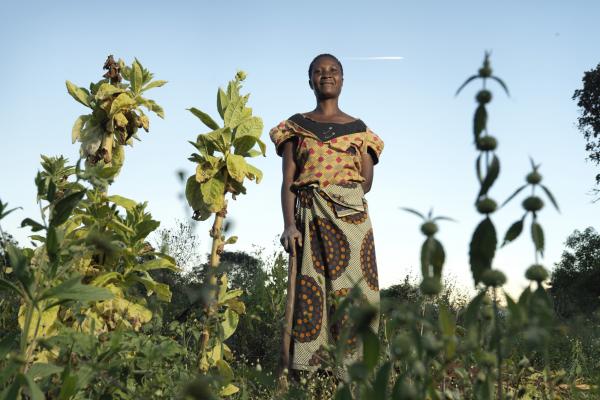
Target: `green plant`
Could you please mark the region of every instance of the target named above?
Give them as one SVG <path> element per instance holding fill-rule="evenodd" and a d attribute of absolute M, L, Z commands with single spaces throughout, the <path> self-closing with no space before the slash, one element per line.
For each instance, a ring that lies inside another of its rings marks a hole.
<path fill-rule="evenodd" d="M 246 193 L 244 183 L 245 179 L 254 180 L 259 183 L 262 177 L 262 172 L 247 162 L 246 158 L 265 155 L 266 147 L 260 138 L 263 128 L 262 119 L 252 115 L 252 109 L 246 106 L 249 95 L 240 95 L 241 83 L 247 77 L 243 71 L 239 71 L 233 80 L 229 82 L 226 92 L 219 87 L 217 94 L 217 109 L 223 121 L 222 127 L 213 120 L 207 113 L 193 107 L 188 110 L 213 131 L 198 136 L 195 142 L 190 142 L 198 152 L 191 155 L 190 161 L 197 163 L 196 173 L 188 178 L 186 186 L 186 197 L 194 212 L 193 219 L 204 221 L 214 214 L 213 224 L 210 233 L 212 245 L 209 261 L 211 271 L 207 274 L 211 288 L 207 310 L 208 322 L 202 333 L 200 353 L 200 370 L 206 372 L 211 368 L 216 368 L 224 379 L 224 385 L 219 393 L 224 396 L 236 393 L 240 389 L 231 383 L 233 379 L 233 371 L 225 359 L 231 359 L 230 350 L 224 342 L 234 333 L 239 321 L 239 316 L 245 312 L 245 304 L 238 299 L 244 291 L 240 289 L 228 290 L 228 280 L 226 274 L 222 274 L 218 281 L 216 270 L 220 263 L 220 257 L 226 244 L 231 244 L 237 242 L 237 237 L 224 238 L 224 223 L 227 211 L 227 195 L 230 194 L 234 200 L 237 195 Z M 253 149 L 257 145 L 260 150 Z"/>

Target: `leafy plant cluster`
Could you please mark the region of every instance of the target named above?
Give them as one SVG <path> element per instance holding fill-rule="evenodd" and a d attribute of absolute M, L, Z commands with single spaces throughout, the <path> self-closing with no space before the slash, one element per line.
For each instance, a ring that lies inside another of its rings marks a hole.
<path fill-rule="evenodd" d="M 161 85 L 136 59 L 131 66 L 108 57 L 104 79 L 83 89 L 67 81 L 68 93 L 92 111 L 76 119 L 72 139 L 81 141 L 81 161 L 72 166 L 64 157 L 42 157 L 41 171 L 35 177 L 40 214 L 39 219 L 27 218 L 21 224 L 32 229 L 32 248 L 21 248 L 0 228 L 0 392 L 1 399 L 135 399 L 140 398 L 233 399 L 514 399 L 597 398 L 599 391 L 591 382 L 581 381 L 591 368 L 583 349 L 594 349 L 593 339 L 564 343 L 568 360 L 558 360 L 554 347 L 563 330 L 554 311 L 556 295 L 547 289 L 548 272 L 541 264 L 544 248 L 544 233 L 538 218 L 546 198 L 558 209 L 557 202 L 542 181 L 539 166 L 533 162 L 525 182 L 502 205 L 529 189 L 530 193 L 523 201 L 524 214 L 506 230 L 501 247 L 519 238 L 528 219 L 534 254 L 526 275 L 531 284 L 515 299 L 502 290 L 507 277 L 492 265 L 499 243 L 492 215 L 499 207 L 489 193 L 499 175 L 498 139 L 488 133 L 489 82 L 496 82 L 508 93 L 505 83 L 493 74 L 487 53 L 481 68 L 458 91 L 474 80 L 482 83 L 473 120 L 473 137 L 478 152 L 475 171 L 480 186 L 473 205 L 482 216 L 469 245 L 469 260 L 477 293 L 472 299 L 456 294 L 442 278 L 446 252 L 437 237 L 438 222 L 452 219 L 405 209 L 422 219 L 421 283 L 404 282 L 382 292 L 382 325 L 379 332 L 370 331 L 369 324 L 378 311 L 364 301 L 359 289 L 353 289 L 335 307 L 332 323 L 344 322 L 339 341 L 319 354 L 326 369 L 315 374 L 290 372 L 290 386 L 283 386 L 275 374 L 285 301 L 286 261 L 280 252 L 269 258 L 225 251 L 225 247 L 238 239 L 228 235 L 227 209 L 229 201 L 246 192 L 247 180 L 259 182 L 263 174 L 247 160 L 266 153 L 261 137 L 263 124 L 247 105 L 249 96 L 239 93 L 246 74 L 239 72 L 226 88 L 217 91 L 217 108 L 222 124 L 195 107 L 189 110 L 211 131 L 197 135 L 190 161 L 196 164 L 195 174 L 187 178 L 185 196 L 196 220 L 212 219 L 210 255 L 202 266 L 193 251 L 197 238 L 190 227 L 180 227 L 178 232 L 158 231 L 159 223 L 146 211 L 146 205 L 108 192 L 123 165 L 125 148 L 141 129 L 149 130 L 149 120 L 142 108 L 163 116 L 163 110 L 144 93 Z M 362 359 L 346 368 L 342 378 L 328 372 L 340 366 L 353 338 L 360 338 Z M 561 276 L 572 270 L 566 263 L 551 279 L 557 289 Z M 13 211 L 0 201 L 0 220 Z M 158 233 L 159 243 L 152 244 L 151 234 Z"/>

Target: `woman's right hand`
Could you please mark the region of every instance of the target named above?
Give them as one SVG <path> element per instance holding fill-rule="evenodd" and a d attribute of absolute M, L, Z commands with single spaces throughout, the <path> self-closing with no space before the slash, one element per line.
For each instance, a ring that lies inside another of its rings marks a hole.
<path fill-rule="evenodd" d="M 295 254 L 295 250 L 296 248 L 295 243 L 302 247 L 302 236 L 299 230 L 294 226 L 290 226 L 285 228 L 280 238 L 280 241 L 286 252 Z"/>

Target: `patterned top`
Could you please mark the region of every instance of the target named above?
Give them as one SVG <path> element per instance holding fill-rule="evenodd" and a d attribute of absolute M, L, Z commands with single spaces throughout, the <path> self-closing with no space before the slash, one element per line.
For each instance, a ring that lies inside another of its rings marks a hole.
<path fill-rule="evenodd" d="M 292 189 L 308 184 L 315 183 L 324 188 L 330 184 L 345 184 L 351 181 L 361 182 L 365 180 L 361 175 L 361 155 L 368 153 L 373 157 L 374 164 L 377 163 L 384 146 L 383 141 L 360 120 L 344 124 L 316 122 L 299 114 L 296 114 L 270 130 L 270 138 L 274 142 L 278 156 L 282 156 L 283 143 L 291 139 L 296 139 L 295 154 L 295 160 L 299 168 L 296 180 L 292 184 Z"/>

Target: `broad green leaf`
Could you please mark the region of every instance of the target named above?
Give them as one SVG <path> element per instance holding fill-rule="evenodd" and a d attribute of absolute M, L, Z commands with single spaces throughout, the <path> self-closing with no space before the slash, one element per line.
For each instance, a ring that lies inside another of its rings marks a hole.
<path fill-rule="evenodd" d="M 108 200 L 113 203 L 124 208 L 125 210 L 130 211 L 134 210 L 137 205 L 137 203 L 133 200 L 117 195 L 112 195 L 108 197 Z"/>
<path fill-rule="evenodd" d="M 169 285 L 164 283 L 158 282 L 151 278 L 147 277 L 135 277 L 135 281 L 136 280 L 143 284 L 148 292 L 148 295 L 151 295 L 152 293 L 156 293 L 159 300 L 167 302 L 171 301 L 172 294 Z"/>
<path fill-rule="evenodd" d="M 242 121 L 238 126 L 236 130 L 236 139 L 245 136 L 250 136 L 254 137 L 258 139 L 261 135 L 263 130 L 263 122 L 261 118 L 253 116 Z"/>
<path fill-rule="evenodd" d="M 490 164 L 488 168 L 487 174 L 484 179 L 481 185 L 480 192 L 479 190 L 478 198 L 488 193 L 489 190 L 497 178 L 499 174 L 500 170 L 500 163 L 498 157 L 494 155 Z"/>
<path fill-rule="evenodd" d="M 219 295 L 218 302 L 220 303 L 224 303 L 229 300 L 232 299 L 238 298 L 239 296 L 243 295 L 244 291 L 243 289 L 236 289 L 227 291 L 226 288 L 226 284 L 221 287 L 225 288 L 225 291 Z"/>
<path fill-rule="evenodd" d="M 82 284 L 80 276 L 70 279 L 60 284 L 49 289 L 42 293 L 38 300 L 53 298 L 59 300 L 71 300 L 85 302 L 97 301 L 110 299 L 113 297 L 111 293 L 104 288 L 98 287 L 91 285 Z"/>
<path fill-rule="evenodd" d="M 77 392 L 79 377 L 81 375 L 82 369 L 80 369 L 77 374 L 69 374 L 63 379 L 59 396 L 59 400 L 70 400 Z"/>
<path fill-rule="evenodd" d="M 237 181 L 241 183 L 244 179 L 247 173 L 247 164 L 243 156 L 238 155 L 234 154 L 229 154 L 226 159 L 227 169 L 230 177 Z"/>
<path fill-rule="evenodd" d="M 33 378 L 33 377 L 28 374 L 19 374 L 23 377 L 25 384 L 29 390 L 29 398 L 32 400 L 45 400 L 46 398 L 44 394 L 37 384 L 35 382 Z"/>
<path fill-rule="evenodd" d="M 209 155 L 205 155 L 202 160 L 198 161 L 198 165 L 196 168 L 196 182 L 203 183 L 207 181 L 220 171 L 224 164 L 222 158 Z"/>
<path fill-rule="evenodd" d="M 76 120 L 73 126 L 72 131 L 72 143 L 74 143 L 80 138 L 82 129 L 84 124 L 89 120 L 90 116 L 88 115 L 80 115 Z"/>
<path fill-rule="evenodd" d="M 135 226 L 136 236 L 132 239 L 136 240 L 141 240 L 146 238 L 146 237 L 160 226 L 160 222 L 153 220 L 145 220 Z"/>
<path fill-rule="evenodd" d="M 84 190 L 77 192 L 73 193 L 67 196 L 62 199 L 55 205 L 50 218 L 50 226 L 56 226 L 60 225 L 66 221 L 70 217 L 72 213 L 75 208 L 85 195 L 86 191 Z"/>
<path fill-rule="evenodd" d="M 193 107 L 189 109 L 188 109 L 191 113 L 201 120 L 207 127 L 213 130 L 218 130 L 222 128 L 209 116 L 209 115 L 198 109 L 194 107 Z"/>
<path fill-rule="evenodd" d="M 25 218 L 21 223 L 21 227 L 25 227 L 28 226 L 31 228 L 32 232 L 37 232 L 46 229 L 46 227 L 40 223 L 37 222 L 29 218 Z"/>
<path fill-rule="evenodd" d="M 130 82 L 132 91 L 137 94 L 141 91 L 143 79 L 143 76 L 142 67 L 137 59 L 135 59 L 132 66 L 132 76 Z"/>
<path fill-rule="evenodd" d="M 223 378 L 224 384 L 227 384 L 233 380 L 234 376 L 233 370 L 230 366 L 225 360 L 219 359 L 215 363 L 219 372 L 219 377 Z"/>
<path fill-rule="evenodd" d="M 538 251 L 543 257 L 544 249 L 544 234 L 541 225 L 534 220 L 531 225 L 531 235 L 537 252 Z"/>
<path fill-rule="evenodd" d="M 148 110 L 153 112 L 157 114 L 160 118 L 164 118 L 164 111 L 161 106 L 160 106 L 153 100 L 142 98 L 138 96 L 138 100 L 140 104 L 147 108 Z"/>
<path fill-rule="evenodd" d="M 236 329 L 239 322 L 239 314 L 228 308 L 223 314 L 224 320 L 220 323 L 223 331 L 223 336 L 222 340 L 225 340 L 232 336 Z"/>
<path fill-rule="evenodd" d="M 136 104 L 135 100 L 127 93 L 121 93 L 114 99 L 111 105 L 109 116 L 111 119 L 117 112 L 127 111 L 135 106 Z"/>
<path fill-rule="evenodd" d="M 373 383 L 373 396 L 372 400 L 388 400 L 388 394 L 389 378 L 392 365 L 390 361 L 386 361 L 378 370 Z"/>
<path fill-rule="evenodd" d="M 237 134 L 235 140 L 233 141 L 234 151 L 235 154 L 244 155 L 250 151 L 254 146 L 257 142 L 257 138 L 248 135 L 239 137 Z"/>
<path fill-rule="evenodd" d="M 363 361 L 369 371 L 373 370 L 373 369 L 377 364 L 379 357 L 379 345 L 380 347 L 379 339 L 375 333 L 374 333 L 369 329 L 362 333 L 363 345 Z"/>
<path fill-rule="evenodd" d="M 116 281 L 123 281 L 123 275 L 120 273 L 115 271 L 111 271 L 111 272 L 102 273 L 96 277 L 91 281 L 91 285 L 102 287 L 109 283 L 109 282 Z"/>
<path fill-rule="evenodd" d="M 119 94 L 125 92 L 125 90 L 109 83 L 104 83 L 102 84 L 101 84 L 97 91 L 95 95 L 95 99 L 98 100 L 104 100 L 109 98 L 116 94 Z"/>
<path fill-rule="evenodd" d="M 486 218 L 480 222 L 480 223 L 475 230 L 472 237 L 470 245 L 469 258 L 471 269 L 475 283 L 476 284 L 480 282 L 482 273 L 486 270 L 491 268 L 491 264 L 495 254 L 497 243 L 496 230 L 490 218 Z"/>
<path fill-rule="evenodd" d="M 83 88 L 77 86 L 67 80 L 66 85 L 68 92 L 75 100 L 79 102 L 85 106 L 90 107 L 89 98 L 89 92 Z"/>
<path fill-rule="evenodd" d="M 224 91 L 220 88 L 219 87 L 217 94 L 217 108 L 221 118 L 224 118 L 224 113 L 228 105 L 228 100 L 227 96 Z"/>
<path fill-rule="evenodd" d="M 224 113 L 224 122 L 226 127 L 233 129 L 237 127 L 243 120 L 251 115 L 251 109 L 245 107 L 244 97 L 238 97 L 230 102 L 227 107 Z"/>
<path fill-rule="evenodd" d="M 218 174 L 206 182 L 200 185 L 201 190 L 204 203 L 206 204 L 208 209 L 212 212 L 219 212 L 223 207 L 224 203 L 225 185 L 222 179 L 222 174 Z"/>
<path fill-rule="evenodd" d="M 486 127 L 487 121 L 487 111 L 484 105 L 479 105 L 476 110 L 474 116 L 474 120 L 473 124 L 474 128 L 474 141 L 476 144 L 481 134 Z"/>
<path fill-rule="evenodd" d="M 524 220 L 524 216 L 522 219 L 513 223 L 509 228 L 505 235 L 504 240 L 502 246 L 504 246 L 514 240 L 521 234 L 523 228 Z"/>
<path fill-rule="evenodd" d="M 141 264 L 135 266 L 136 269 L 144 271 L 147 271 L 159 269 L 169 269 L 174 271 L 178 271 L 176 264 L 171 260 L 164 258 L 156 258 Z"/>
<path fill-rule="evenodd" d="M 241 315 L 245 314 L 246 308 L 245 304 L 240 300 L 238 299 L 230 299 L 226 301 L 226 303 L 229 307 L 231 309 L 236 312 L 236 313 Z"/>
<path fill-rule="evenodd" d="M 201 190 L 200 183 L 196 182 L 195 176 L 190 176 L 187 181 L 186 186 L 185 192 L 188 203 L 193 210 L 199 214 L 199 220 L 205 220 L 210 217 L 211 213 L 207 208 L 204 202 Z"/>
<path fill-rule="evenodd" d="M 45 363 L 35 363 L 31 365 L 27 374 L 34 378 L 44 378 L 54 374 L 59 374 L 63 371 L 63 367 L 58 366 L 53 364 Z"/>
<path fill-rule="evenodd" d="M 142 92 L 144 92 L 150 89 L 158 87 L 161 87 L 167 83 L 167 81 L 165 80 L 157 80 L 150 82 L 150 83 L 143 87 Z"/>

